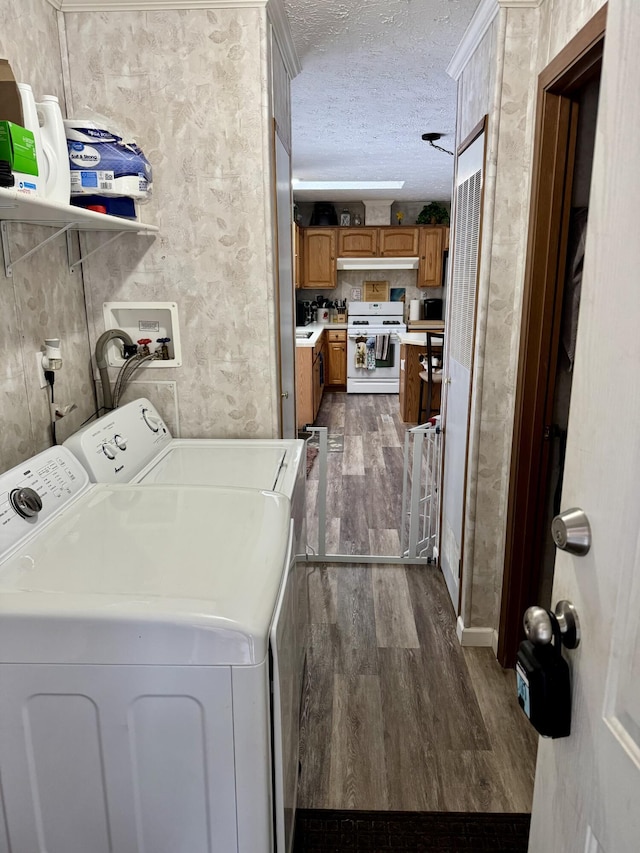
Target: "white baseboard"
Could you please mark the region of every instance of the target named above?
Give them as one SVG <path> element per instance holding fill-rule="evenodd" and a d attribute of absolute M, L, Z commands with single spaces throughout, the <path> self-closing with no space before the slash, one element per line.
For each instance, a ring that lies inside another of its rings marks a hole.
<path fill-rule="evenodd" d="M 458 579 L 454 577 L 445 560 L 440 559 L 440 567 L 454 608 L 454 612 L 457 612 L 458 608 L 459 590 L 459 584 Z"/>
<path fill-rule="evenodd" d="M 462 646 L 475 647 L 494 647 L 494 641 L 496 645 L 494 649 L 497 648 L 497 635 L 494 629 L 490 628 L 481 628 L 465 627 L 461 616 L 457 618 L 456 630 L 459 641 Z"/>

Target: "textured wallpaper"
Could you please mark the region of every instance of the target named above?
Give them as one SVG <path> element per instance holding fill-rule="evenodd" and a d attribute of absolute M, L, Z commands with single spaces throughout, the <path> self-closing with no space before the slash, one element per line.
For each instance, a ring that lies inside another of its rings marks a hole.
<path fill-rule="evenodd" d="M 15 267 L 13 278 L 5 278 L 3 268 L 0 272 L 0 390 L 3 398 L 0 407 L 0 471 L 5 471 L 51 444 L 47 390 L 39 387 L 35 356 L 45 337 L 61 336 L 64 365 L 57 376 L 55 387 L 56 401 L 77 405 L 77 410 L 58 423 L 57 429 L 59 441 L 75 431 L 94 410 L 93 388 L 81 273 L 69 274 L 64 236 Z M 64 109 L 57 12 L 44 0 L 0 0 L 0 56 L 8 58 L 18 82 L 30 82 L 37 97 L 46 94 L 57 94 Z M 11 257 L 17 258 L 51 235 L 52 229 L 11 224 L 10 229 Z"/>
<path fill-rule="evenodd" d="M 140 379 L 175 383 L 183 437 L 272 436 L 277 430 L 275 346 L 269 168 L 270 136 L 265 13 L 258 9 L 227 9 L 221 10 L 66 14 L 66 22 L 73 107 L 87 105 L 132 129 L 154 168 L 154 200 L 140 208 L 140 218 L 161 227 L 157 239 L 128 235 L 87 262 L 85 272 L 90 336 L 93 343 L 104 329 L 101 304 L 105 301 L 174 301 L 178 304 L 183 366 L 175 369 L 149 369 Z M 100 235 L 87 237 L 87 250 L 103 239 Z"/>
<path fill-rule="evenodd" d="M 471 439 L 472 451 L 468 476 L 464 550 L 463 615 L 466 626 L 497 628 L 501 596 L 513 421 L 529 211 L 530 177 L 538 74 L 603 5 L 602 0 L 545 0 L 539 8 L 503 9 L 506 25 L 504 46 L 497 43 L 497 19 L 463 73 L 459 91 L 458 124 L 462 135 L 474 126 L 490 103 L 499 54 L 504 57 L 504 73 L 500 96 L 500 116 L 490 115 L 490 124 L 499 119 L 499 133 L 495 155 L 495 179 L 486 187 L 495 186 L 495 209 L 490 240 L 483 243 L 478 304 L 475 381 L 481 380 L 481 395 L 472 402 Z"/>

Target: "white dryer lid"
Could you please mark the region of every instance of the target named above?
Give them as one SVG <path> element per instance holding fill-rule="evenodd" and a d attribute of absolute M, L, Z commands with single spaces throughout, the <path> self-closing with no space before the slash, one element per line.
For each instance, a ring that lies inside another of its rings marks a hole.
<path fill-rule="evenodd" d="M 260 663 L 267 654 L 268 634 L 278 593 L 286 573 L 291 505 L 285 496 L 263 491 L 193 486 L 104 485 L 93 487 L 0 565 L 0 662 L 207 665 Z"/>
<path fill-rule="evenodd" d="M 294 488 L 304 445 L 303 440 L 191 439 L 174 439 L 134 478 L 134 482 L 155 483 L 185 483 L 205 485 L 234 486 L 280 491 L 291 498 Z"/>

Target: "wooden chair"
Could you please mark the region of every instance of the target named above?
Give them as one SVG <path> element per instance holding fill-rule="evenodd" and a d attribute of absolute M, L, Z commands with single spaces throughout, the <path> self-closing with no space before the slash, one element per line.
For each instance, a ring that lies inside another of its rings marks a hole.
<path fill-rule="evenodd" d="M 442 332 L 435 333 L 427 331 L 426 335 L 427 345 L 427 369 L 420 372 L 419 376 L 421 381 L 419 399 L 418 423 L 423 423 L 430 419 L 433 413 L 437 414 L 440 410 L 439 406 L 434 409 L 433 405 L 434 393 L 434 386 L 442 384 L 442 367 L 436 369 L 433 365 L 435 351 L 439 350 L 441 359 L 444 346 L 444 336 Z M 426 388 L 426 406 L 423 405 L 425 386 Z M 423 419 L 423 410 L 425 414 Z"/>

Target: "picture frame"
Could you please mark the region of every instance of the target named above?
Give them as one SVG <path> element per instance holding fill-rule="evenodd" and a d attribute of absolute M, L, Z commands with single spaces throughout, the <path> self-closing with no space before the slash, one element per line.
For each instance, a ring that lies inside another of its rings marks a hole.
<path fill-rule="evenodd" d="M 389 281 L 364 281 L 363 284 L 365 302 L 388 302 L 390 290 Z"/>

